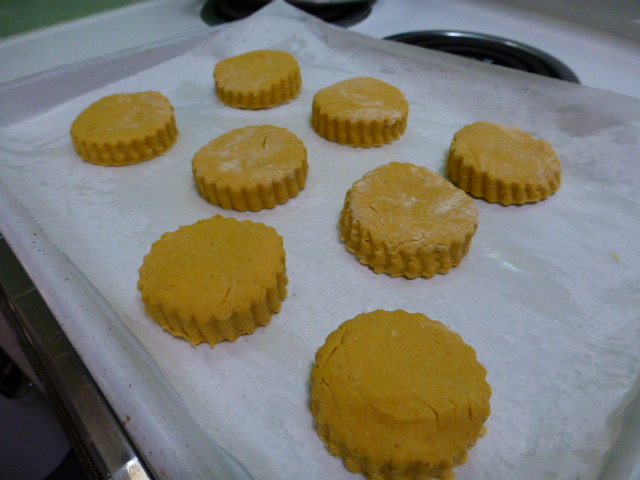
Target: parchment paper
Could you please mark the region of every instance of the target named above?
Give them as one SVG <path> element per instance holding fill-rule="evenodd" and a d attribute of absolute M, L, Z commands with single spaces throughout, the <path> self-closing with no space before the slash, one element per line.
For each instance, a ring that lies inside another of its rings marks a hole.
<path fill-rule="evenodd" d="M 159 478 L 358 479 L 329 454 L 315 432 L 309 407 L 309 372 L 317 349 L 340 323 L 364 311 L 402 309 L 425 314 L 450 326 L 476 349 L 494 391 L 487 436 L 479 440 L 466 464 L 456 469 L 459 479 L 597 479 L 620 431 L 625 408 L 638 392 L 640 365 L 640 262 L 636 237 L 640 229 L 639 100 L 371 38 L 329 26 L 279 1 L 247 19 L 215 28 L 203 42 L 185 54 L 64 103 L 49 111 L 0 130 L 0 173 L 5 231 L 58 311 L 67 309 L 62 325 Z M 535 204 L 504 207 L 476 199 L 481 221 L 470 251 L 458 268 L 430 279 L 407 280 L 376 274 L 358 262 L 339 240 L 338 219 L 347 189 L 366 172 L 391 161 L 412 162 L 443 174 L 448 146 L 456 130 L 478 119 L 515 125 L 554 144 L 564 167 L 563 187 L 551 197 Z M 165 232 L 219 213 L 272 225 L 285 239 L 290 294 L 268 326 L 232 342 L 195 347 L 165 332 L 145 314 L 136 286 L 138 269 L 151 244 Z M 299 196 L 271 210 L 242 213 L 217 208 L 199 197 L 191 173 L 191 158 L 200 147 L 232 128 L 268 123 L 290 129 L 307 145 L 310 168 L 307 186 Z M 178 143 L 163 156 L 140 164 L 117 168 L 94 166 L 78 159 L 68 134 L 71 122 L 86 106 L 109 93 L 160 90 L 174 103 L 180 134 Z M 312 95 L 320 88 L 354 76 L 374 76 L 403 90 L 411 106 L 407 132 L 400 140 L 380 148 L 356 149 L 329 142 L 315 134 L 310 125 Z M 216 61 L 261 47 L 290 51 L 301 64 L 304 86 L 299 98 L 270 110 L 244 111 L 224 106 L 215 96 L 212 73 Z M 28 247 L 34 240 L 18 226 L 28 217 L 35 219 L 47 259 Z M 95 300 L 88 308 L 75 297 L 82 295 Z M 83 286 L 85 292 L 67 288 L 67 280 Z M 52 260 L 58 267 L 46 270 Z"/>

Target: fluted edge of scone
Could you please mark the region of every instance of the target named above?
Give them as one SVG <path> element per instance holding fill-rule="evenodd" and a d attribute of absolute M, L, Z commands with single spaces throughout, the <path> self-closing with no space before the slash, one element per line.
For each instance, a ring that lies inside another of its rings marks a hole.
<path fill-rule="evenodd" d="M 312 124 L 315 131 L 322 137 L 334 142 L 355 147 L 368 148 L 391 143 L 401 137 L 406 132 L 408 115 L 403 115 L 398 119 L 387 119 L 383 121 L 350 121 L 346 119 L 342 119 L 323 110 L 314 100 L 312 107 Z"/>
<path fill-rule="evenodd" d="M 269 88 L 264 88 L 257 92 L 247 92 L 229 87 L 225 87 L 216 82 L 216 92 L 221 101 L 227 105 L 235 108 L 256 110 L 261 109 L 272 108 L 295 99 L 301 90 L 302 86 L 302 78 L 299 68 L 289 72 L 281 78 L 273 83 Z"/>
<path fill-rule="evenodd" d="M 105 143 L 87 141 L 72 132 L 72 141 L 79 156 L 84 160 L 91 163 L 107 166 L 119 166 L 139 163 L 156 157 L 171 149 L 176 142 L 179 134 L 175 117 L 173 114 L 166 123 L 153 134 L 126 142 L 122 141 L 117 143 L 103 142 Z"/>
<path fill-rule="evenodd" d="M 519 204 L 539 201 L 550 196 L 561 188 L 562 182 L 562 170 L 556 170 L 538 181 L 529 180 L 525 183 L 513 182 L 508 183 L 501 179 L 493 178 L 486 172 L 480 172 L 471 164 L 465 161 L 463 155 L 451 150 L 447 160 L 447 173 L 451 179 L 455 183 L 463 190 L 479 198 L 483 198 L 492 203 L 499 203 L 504 205 Z"/>
<path fill-rule="evenodd" d="M 369 230 L 353 217 L 348 202 L 346 202 L 341 214 L 339 222 L 341 233 L 341 238 L 347 249 L 355 255 L 359 261 L 373 269 L 375 273 L 386 273 L 393 277 L 403 276 L 410 279 L 414 279 L 420 277 L 431 278 L 437 274 L 446 274 L 454 267 L 458 266 L 469 251 L 474 236 L 478 225 L 477 220 L 472 229 L 462 237 L 453 240 L 447 244 L 438 244 L 428 243 L 418 246 L 414 244 L 401 246 L 396 252 L 382 240 L 374 238 Z"/>
<path fill-rule="evenodd" d="M 276 285 L 272 287 L 266 287 L 262 298 L 252 302 L 249 308 L 241 311 L 234 310 L 229 317 L 224 318 L 213 315 L 206 319 L 197 319 L 194 315 L 168 308 L 147 294 L 141 295 L 147 313 L 165 329 L 175 336 L 182 337 L 194 345 L 204 342 L 208 343 L 212 346 L 224 340 L 233 341 L 243 335 L 253 333 L 258 327 L 268 325 L 273 315 L 281 309 L 282 303 L 286 297 L 288 280 L 286 273 L 285 259 L 282 258 L 282 270 L 276 273 Z"/>
<path fill-rule="evenodd" d="M 345 442 L 335 439 L 330 426 L 320 414 L 319 407 L 312 397 L 311 408 L 317 432 L 331 454 L 341 459 L 348 470 L 354 473 L 362 473 L 370 480 L 400 480 L 437 478 L 447 480 L 453 480 L 457 477 L 452 468 L 464 464 L 468 459 L 470 450 L 475 444 L 477 440 L 470 440 L 467 450 L 460 452 L 458 456 L 454 457 L 449 461 L 445 461 L 435 464 L 424 462 L 413 462 L 409 463 L 395 462 L 390 458 L 383 462 L 374 462 L 368 456 L 360 454 L 347 446 Z M 486 433 L 486 427 L 483 427 L 480 437 Z"/>
<path fill-rule="evenodd" d="M 208 182 L 194 171 L 194 177 L 201 196 L 211 203 L 226 209 L 240 211 L 258 211 L 264 209 L 273 208 L 279 204 L 285 203 L 289 199 L 295 197 L 305 188 L 309 165 L 305 158 L 293 171 L 287 172 L 281 177 L 270 182 L 260 183 L 249 188 L 239 188 L 233 185 L 219 186 L 214 182 Z"/>

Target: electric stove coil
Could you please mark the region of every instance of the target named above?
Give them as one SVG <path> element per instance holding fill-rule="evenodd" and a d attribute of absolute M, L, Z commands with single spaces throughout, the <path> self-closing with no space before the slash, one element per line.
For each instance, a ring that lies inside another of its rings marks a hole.
<path fill-rule="evenodd" d="M 316 2 L 312 0 L 285 0 L 290 4 L 329 23 L 339 26 L 348 27 L 356 24 L 368 17 L 376 0 L 349 0 L 329 2 Z M 272 0 L 208 0 L 201 10 L 201 18 L 209 25 L 215 25 L 245 18 L 268 4 Z"/>
<path fill-rule="evenodd" d="M 572 70 L 558 59 L 536 48 L 504 38 L 478 33 L 454 31 L 427 30 L 402 33 L 386 37 L 386 39 L 466 57 L 487 63 L 576 83 L 580 83 L 579 79 Z"/>

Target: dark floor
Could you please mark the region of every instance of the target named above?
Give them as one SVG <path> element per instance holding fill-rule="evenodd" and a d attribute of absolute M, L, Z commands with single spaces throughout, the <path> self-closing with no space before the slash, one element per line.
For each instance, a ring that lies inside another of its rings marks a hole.
<path fill-rule="evenodd" d="M 30 380 L 4 350 L 0 347 L 0 480 L 86 480 L 90 479 L 73 449 L 48 398 Z"/>
<path fill-rule="evenodd" d="M 89 477 L 85 471 L 78 457 L 72 448 L 58 468 L 43 480 L 89 480 Z"/>

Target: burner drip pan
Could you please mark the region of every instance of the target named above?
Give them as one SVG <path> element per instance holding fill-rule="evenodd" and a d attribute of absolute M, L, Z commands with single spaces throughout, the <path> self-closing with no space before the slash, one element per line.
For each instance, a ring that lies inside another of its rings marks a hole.
<path fill-rule="evenodd" d="M 580 83 L 579 79 L 571 69 L 557 59 L 546 53 L 530 46 L 500 37 L 470 32 L 446 31 L 415 31 L 390 36 L 386 39 L 462 56 L 487 63 L 545 76 L 551 78 L 564 80 L 575 83 Z"/>
<path fill-rule="evenodd" d="M 338 26 L 347 27 L 354 25 L 368 17 L 371 12 L 374 0 L 357 0 L 334 2 L 316 2 L 309 0 L 285 0 L 290 4 L 324 21 Z M 201 18 L 207 25 L 214 25 L 242 19 L 252 14 L 272 1 L 270 0 L 207 0 L 201 11 Z"/>

